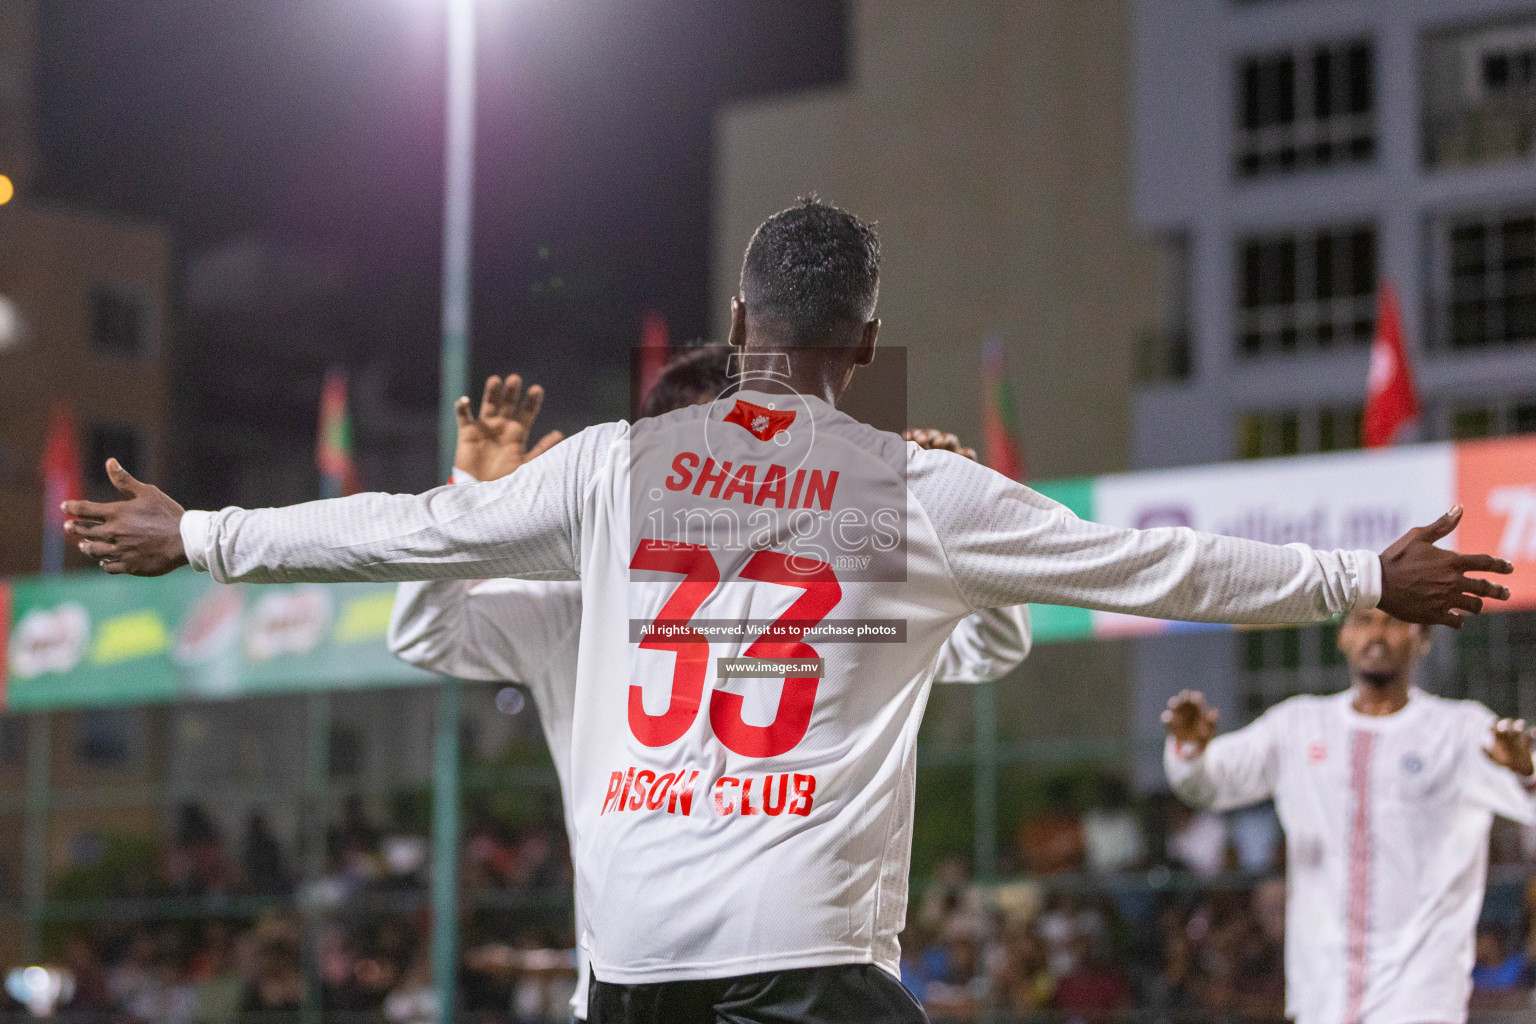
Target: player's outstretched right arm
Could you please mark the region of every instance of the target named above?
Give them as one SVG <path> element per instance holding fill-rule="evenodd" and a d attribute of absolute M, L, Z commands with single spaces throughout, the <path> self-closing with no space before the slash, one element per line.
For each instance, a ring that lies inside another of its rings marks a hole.
<path fill-rule="evenodd" d="M 1275 734 L 1277 727 L 1274 712 L 1265 714 L 1247 727 L 1217 738 L 1215 734 L 1220 713 L 1208 705 L 1200 691 L 1186 690 L 1171 698 L 1161 717 L 1169 733 L 1164 751 L 1164 767 L 1170 786 L 1181 799 L 1194 806 L 1224 810 L 1265 800 L 1273 796 L 1277 773 Z"/>
<path fill-rule="evenodd" d="M 587 429 L 504 479 L 481 484 L 443 487 L 418 495 L 363 494 L 275 509 L 186 512 L 157 489 L 128 478 L 119 485 L 127 500 L 112 503 L 66 502 L 69 531 L 107 572 L 158 575 L 186 562 L 224 582 L 298 582 L 401 581 L 443 578 L 477 579 L 504 576 L 538 579 L 577 579 L 581 496 L 595 471 L 627 428 L 615 422 Z"/>

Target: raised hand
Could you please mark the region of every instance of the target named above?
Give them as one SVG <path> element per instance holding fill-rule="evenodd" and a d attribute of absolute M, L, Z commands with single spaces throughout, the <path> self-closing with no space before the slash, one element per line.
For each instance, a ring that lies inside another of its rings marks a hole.
<path fill-rule="evenodd" d="M 908 428 L 902 432 L 903 439 L 917 443 L 921 447 L 926 449 L 943 450 L 954 452 L 974 461 L 979 461 L 977 453 L 973 448 L 963 446 L 956 435 L 935 429 L 921 428 Z"/>
<path fill-rule="evenodd" d="M 471 414 L 469 397 L 461 397 L 455 405 L 458 427 L 455 466 L 481 481 L 494 480 L 511 473 L 524 463 L 541 454 L 564 438 L 558 430 L 548 433 L 529 450 L 528 442 L 544 396 L 543 388 L 535 384 L 524 391 L 522 378 L 510 373 L 505 379 L 493 375 L 486 380 L 478 415 Z"/>
<path fill-rule="evenodd" d="M 105 463 L 109 480 L 124 497 L 122 501 L 101 503 L 80 500 L 64 502 L 62 509 L 68 518 L 64 525 L 65 532 L 78 540 L 78 548 L 108 573 L 147 576 L 163 575 L 188 562 L 179 532 L 183 508 L 157 487 L 136 480 L 113 458 Z"/>
<path fill-rule="evenodd" d="M 1536 773 L 1536 766 L 1533 762 L 1533 735 L 1524 720 L 1501 719 L 1494 724 L 1491 730 L 1491 746 L 1483 751 L 1493 762 L 1514 772 L 1518 775 L 1528 778 Z"/>
<path fill-rule="evenodd" d="M 1194 690 L 1183 690 L 1168 701 L 1167 709 L 1160 716 L 1167 729 L 1168 734 L 1191 756 L 1199 756 L 1214 736 L 1219 718 L 1219 709 L 1208 706 L 1202 692 Z"/>
<path fill-rule="evenodd" d="M 1434 546 L 1437 542 L 1450 534 L 1461 520 L 1463 509 L 1458 504 L 1431 525 L 1412 529 L 1381 554 L 1382 594 L 1378 607 L 1400 620 L 1423 624 L 1440 624 L 1460 629 L 1465 615 L 1481 613 L 1484 598 L 1507 600 L 1509 595 L 1508 587 L 1465 575 L 1470 572 L 1508 574 L 1514 570 L 1510 562 L 1490 555 L 1474 554 L 1466 555 Z"/>

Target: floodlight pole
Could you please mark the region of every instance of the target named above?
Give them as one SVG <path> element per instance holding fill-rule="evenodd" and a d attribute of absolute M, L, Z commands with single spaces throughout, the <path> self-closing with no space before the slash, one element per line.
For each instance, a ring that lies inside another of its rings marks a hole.
<path fill-rule="evenodd" d="M 439 430 L 439 484 L 451 475 L 457 435 L 454 401 L 467 391 L 470 311 L 475 85 L 475 0 L 447 0 L 445 191 Z M 443 679 L 438 691 L 433 780 L 432 967 L 441 1024 L 452 1024 L 456 1003 L 458 927 L 458 885 L 460 773 L 459 722 L 461 696 L 459 680 Z"/>

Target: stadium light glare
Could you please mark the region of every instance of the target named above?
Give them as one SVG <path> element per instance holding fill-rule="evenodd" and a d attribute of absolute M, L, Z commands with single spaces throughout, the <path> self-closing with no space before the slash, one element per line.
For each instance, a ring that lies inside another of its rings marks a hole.
<path fill-rule="evenodd" d="M 7 176 L 0 174 L 0 205 L 6 204 L 14 197 L 15 191 L 15 186 L 11 179 Z"/>

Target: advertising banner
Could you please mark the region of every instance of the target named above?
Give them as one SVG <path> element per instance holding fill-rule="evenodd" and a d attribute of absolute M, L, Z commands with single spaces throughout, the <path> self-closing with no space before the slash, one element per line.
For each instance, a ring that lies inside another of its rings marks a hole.
<path fill-rule="evenodd" d="M 21 711 L 354 687 L 419 684 L 434 678 L 393 658 L 384 644 L 395 587 L 377 584 L 250 586 L 221 586 L 205 575 L 182 571 L 151 580 L 83 573 L 16 581 L 10 588 L 10 642 L 3 646 L 7 668 L 4 708 Z"/>
<path fill-rule="evenodd" d="M 331 689 L 419 684 L 435 678 L 391 657 L 384 642 L 395 588 L 388 584 L 220 586 L 203 574 L 181 571 L 154 580 L 107 576 L 92 572 L 0 582 L 0 708 L 19 711 Z M 1317 547 L 1381 550 L 1413 526 L 1428 524 L 1459 501 L 1466 510 L 1460 529 L 1445 542 L 1462 550 L 1491 552 L 1515 562 L 1511 600 L 1498 610 L 1536 609 L 1536 435 L 1457 444 L 1432 444 L 1044 482 L 1033 486 L 1086 519 L 1133 528 L 1179 526 L 1281 544 L 1299 541 Z M 1035 640 L 1042 643 L 1212 627 L 1037 605 L 1031 609 Z"/>

